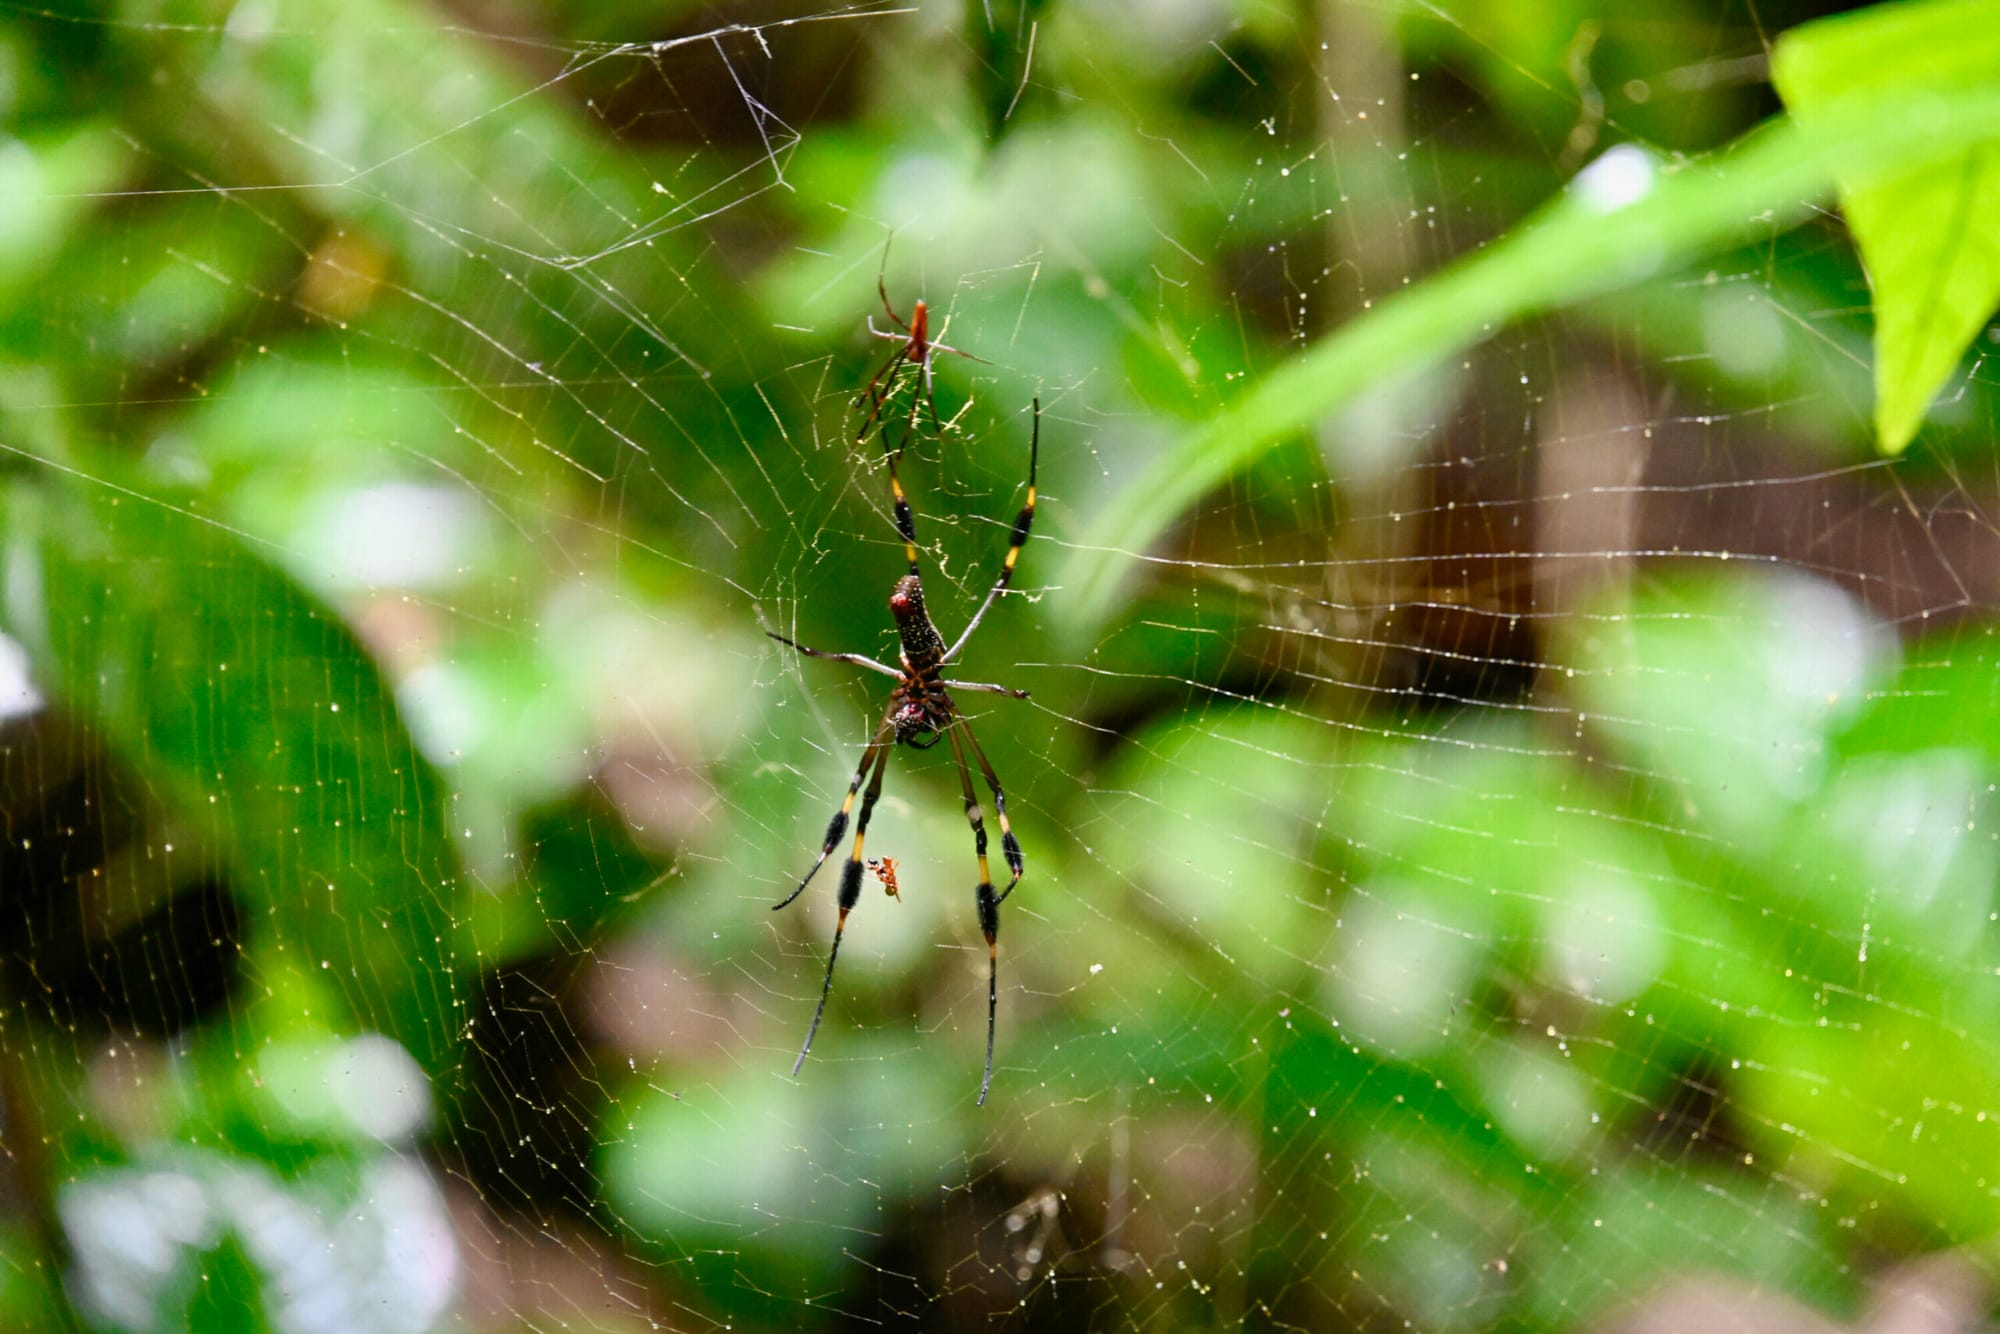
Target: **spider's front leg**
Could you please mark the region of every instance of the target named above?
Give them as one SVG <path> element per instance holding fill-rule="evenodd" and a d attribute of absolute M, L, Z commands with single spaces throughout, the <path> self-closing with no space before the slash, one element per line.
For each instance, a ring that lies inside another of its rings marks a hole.
<path fill-rule="evenodd" d="M 955 642 L 945 651 L 942 663 L 953 663 L 968 643 L 990 609 L 1010 584 L 1021 552 L 1030 535 L 1037 502 L 1037 477 L 1041 411 L 1038 397 L 1034 402 L 1030 460 L 1024 505 L 1015 518 L 1010 534 L 1010 540 L 1001 571 L 985 598 Z M 989 687 L 967 685 L 967 689 L 985 689 Z"/>
<path fill-rule="evenodd" d="M 864 828 L 880 783 L 880 769 L 894 733 L 893 727 L 886 719 L 867 747 L 847 791 L 844 801 L 829 822 L 822 847 L 817 857 L 794 891 L 778 904 L 773 905 L 773 912 L 787 907 L 801 895 L 842 838 L 858 792 L 871 767 L 876 766 L 877 777 L 862 811 L 861 827 Z"/>
<path fill-rule="evenodd" d="M 796 1076 L 811 1048 L 830 996 L 831 983 L 848 916 L 858 902 L 862 886 L 864 863 L 862 854 L 868 824 L 882 789 L 889 747 L 884 745 L 873 749 L 873 772 L 860 808 L 850 860 L 844 868 L 838 899 L 837 923 L 829 954 L 821 995 L 807 1034 L 791 1073 Z"/>

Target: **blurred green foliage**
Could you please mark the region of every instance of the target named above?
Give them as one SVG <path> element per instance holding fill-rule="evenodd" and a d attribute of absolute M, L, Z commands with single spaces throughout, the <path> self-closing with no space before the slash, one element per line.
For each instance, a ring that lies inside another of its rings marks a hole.
<path fill-rule="evenodd" d="M 1760 31 L 1711 6 L 1222 4 L 1130 12 L 1060 0 L 838 9 L 108 1 L 0 21 L 0 624 L 48 706 L 0 728 L 0 1097 L 8 1156 L 1 1324 L 133 1328 L 718 1327 L 1555 1328 L 1591 1322 L 1695 1271 L 1847 1312 L 1895 1265 L 1950 1247 L 1986 1273 L 2000 1094 L 1991 822 L 2000 728 L 1981 490 L 1996 403 L 1975 370 L 1897 464 L 1869 462 L 1864 271 L 1815 202 L 1845 171 L 1976 156 L 1993 120 L 1987 79 L 1771 125 Z M 851 400 L 886 350 L 878 279 L 898 313 L 921 295 L 959 357 L 935 362 L 944 431 L 907 455 L 933 610 L 949 636 L 989 586 L 1025 473 L 1031 398 L 1045 402 L 1038 532 L 965 665 L 1034 699 L 967 699 L 1030 860 L 1003 922 L 1000 1078 L 976 1108 L 986 975 L 963 810 L 945 759 L 899 752 L 868 845 L 902 863 L 900 902 L 866 889 L 811 1062 L 784 1078 L 818 989 L 831 885 L 774 916 L 838 802 L 884 684 L 777 651 L 763 632 L 886 658 L 896 646 L 882 598 L 901 567 L 875 441 L 852 441 Z M 1637 439 L 1653 454 L 1574 490 L 1554 471 L 1571 446 L 1616 462 Z M 1930 266 L 1976 327 L 1993 303 Z M 1590 427 L 1630 389 L 1637 418 Z"/>

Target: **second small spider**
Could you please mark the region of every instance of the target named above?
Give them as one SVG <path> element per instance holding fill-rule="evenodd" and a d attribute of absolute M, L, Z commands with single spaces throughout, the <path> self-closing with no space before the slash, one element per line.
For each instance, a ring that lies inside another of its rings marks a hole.
<path fill-rule="evenodd" d="M 866 324 L 871 335 L 897 343 L 898 347 L 857 398 L 855 407 L 866 409 L 854 439 L 859 443 L 881 420 L 905 367 L 915 367 L 915 381 L 907 426 L 914 429 L 919 411 L 927 412 L 934 435 L 942 433 L 934 396 L 934 361 L 937 353 L 947 353 L 984 364 L 983 359 L 929 337 L 928 306 L 921 298 L 915 302 L 907 324 L 889 302 L 884 279 L 878 273 L 878 295 L 892 327 L 888 329 L 877 328 L 871 316 Z"/>
<path fill-rule="evenodd" d="M 995 684 L 945 679 L 943 669 L 957 658 L 1012 577 L 1021 550 L 1029 535 L 1035 509 L 1040 413 L 1039 400 L 1035 400 L 1025 504 L 1014 521 L 1007 551 L 997 579 L 957 640 L 947 647 L 924 604 L 912 510 L 897 473 L 902 447 L 889 448 L 887 429 L 883 433 L 896 527 L 904 546 L 909 573 L 898 579 L 888 599 L 901 641 L 900 670 L 860 654 L 823 652 L 769 631 L 770 636 L 806 655 L 861 666 L 896 679 L 888 706 L 855 771 L 843 802 L 830 821 L 819 854 L 794 891 L 773 908 L 783 909 L 799 897 L 841 840 L 865 781 L 852 847 L 838 894 L 838 917 L 819 1002 L 792 1073 L 796 1075 L 809 1051 L 825 1010 L 846 921 L 860 898 L 864 869 L 863 848 L 868 824 L 881 792 L 888 756 L 897 743 L 926 750 L 942 739 L 949 743 L 961 783 L 965 811 L 974 839 L 979 879 L 974 891 L 979 925 L 989 949 L 989 1007 L 985 1070 L 978 1098 L 983 1105 L 992 1081 L 997 1002 L 997 939 L 999 907 L 1023 877 L 1023 850 L 1010 827 L 1004 791 L 998 777 L 949 691 L 964 690 L 1027 698 L 1027 692 Z M 988 837 L 968 762 L 968 751 L 992 794 L 1010 882 L 996 893 L 988 863 Z M 895 891 L 892 869 L 884 881 Z"/>

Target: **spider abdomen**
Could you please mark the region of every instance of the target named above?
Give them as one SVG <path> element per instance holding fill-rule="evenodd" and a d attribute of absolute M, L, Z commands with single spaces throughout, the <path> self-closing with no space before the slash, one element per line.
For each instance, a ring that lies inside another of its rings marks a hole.
<path fill-rule="evenodd" d="M 913 675 L 926 676 L 936 671 L 945 656 L 945 643 L 929 617 L 925 606 L 920 578 L 915 573 L 899 578 L 889 598 L 890 608 L 897 622 L 906 667 Z"/>

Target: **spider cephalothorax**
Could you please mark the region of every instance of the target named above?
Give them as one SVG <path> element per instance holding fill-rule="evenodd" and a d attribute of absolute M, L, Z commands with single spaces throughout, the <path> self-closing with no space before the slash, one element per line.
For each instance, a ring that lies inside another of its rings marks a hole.
<path fill-rule="evenodd" d="M 884 432 L 895 524 L 904 544 L 909 572 L 898 580 L 888 600 L 902 641 L 900 670 L 860 654 L 823 652 L 774 633 L 770 636 L 806 655 L 859 665 L 897 679 L 889 704 L 852 778 L 843 803 L 830 820 L 820 853 L 792 893 L 774 908 L 784 908 L 800 896 L 843 837 L 858 793 L 862 793 L 851 854 L 838 895 L 838 918 L 819 1003 L 793 1070 L 796 1075 L 811 1047 L 825 1009 L 846 920 L 860 897 L 866 829 L 880 794 L 889 753 L 897 743 L 924 750 L 948 740 L 961 782 L 966 814 L 974 836 L 980 878 L 974 892 L 978 920 L 989 949 L 989 1019 L 985 1071 L 978 1100 L 983 1104 L 992 1080 L 997 993 L 998 907 L 1019 882 L 1025 869 L 1021 847 L 1010 827 L 1002 785 L 968 724 L 952 700 L 949 688 L 1027 698 L 1027 692 L 989 683 L 946 680 L 941 672 L 957 657 L 1001 593 L 1009 586 L 1020 551 L 1029 536 L 1036 500 L 1040 410 L 1036 400 L 1025 503 L 1014 523 L 1000 575 L 958 639 L 947 647 L 925 608 L 911 509 L 897 473 L 901 448 L 890 449 Z M 1005 889 L 996 891 L 990 874 L 984 815 L 972 781 L 968 752 L 991 792 L 1010 879 Z M 914 322 L 921 328 L 921 306 Z"/>

